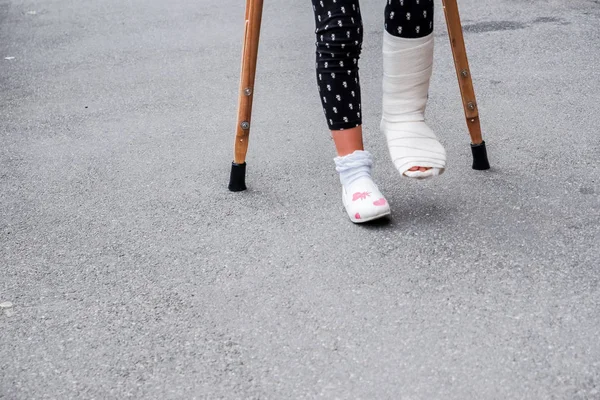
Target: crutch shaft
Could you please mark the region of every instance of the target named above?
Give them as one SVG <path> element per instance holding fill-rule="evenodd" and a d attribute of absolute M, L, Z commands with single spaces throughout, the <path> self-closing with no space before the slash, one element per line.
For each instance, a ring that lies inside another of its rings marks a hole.
<path fill-rule="evenodd" d="M 457 0 L 442 0 L 443 2 L 449 37 L 462 99 L 466 121 L 471 139 L 471 147 L 473 158 L 472 168 L 478 170 L 485 170 L 490 169 L 485 142 L 482 137 L 478 108 L 474 91 L 463 34 Z"/>
<path fill-rule="evenodd" d="M 238 164 L 244 164 L 247 152 L 250 129 L 255 80 L 259 40 L 262 16 L 263 0 L 247 0 L 246 7 L 246 16 L 244 38 L 239 95 L 238 110 L 234 156 L 234 162 Z"/>
<path fill-rule="evenodd" d="M 456 71 L 462 98 L 465 116 L 470 134 L 472 144 L 477 145 L 483 142 L 479 118 L 479 114 L 470 71 L 460 18 L 457 2 L 456 0 L 443 0 L 445 14 L 450 42 L 454 59 Z"/>
<path fill-rule="evenodd" d="M 245 178 L 246 172 L 246 165 L 245 161 L 248 148 L 255 80 L 258 51 L 263 5 L 263 0 L 246 0 L 245 22 L 241 69 L 237 122 L 234 149 L 234 161 L 232 164 L 229 186 L 230 190 L 236 192 L 246 190 Z"/>

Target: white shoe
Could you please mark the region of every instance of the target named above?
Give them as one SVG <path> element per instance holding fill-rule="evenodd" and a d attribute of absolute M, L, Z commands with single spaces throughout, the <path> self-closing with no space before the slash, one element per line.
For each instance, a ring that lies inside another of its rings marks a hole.
<path fill-rule="evenodd" d="M 426 179 L 442 174 L 446 167 L 446 152 L 434 133 L 425 122 L 424 116 L 433 64 L 433 51 L 434 39 L 433 34 L 417 39 L 409 39 L 393 36 L 384 30 L 383 51 L 383 106 L 381 130 L 386 137 L 391 159 L 401 175 L 418 179 Z M 408 170 L 416 166 L 432 168 L 424 172 Z"/>
<path fill-rule="evenodd" d="M 357 151 L 347 156 L 335 158 L 336 168 L 340 175 L 340 181 L 342 185 L 342 198 L 343 204 L 352 222 L 357 223 L 361 223 L 370 221 L 390 215 L 391 213 L 389 205 L 385 198 L 371 178 L 371 168 L 373 163 L 371 154 L 366 151 Z"/>
<path fill-rule="evenodd" d="M 389 216 L 391 212 L 388 202 L 370 177 L 363 177 L 352 183 L 351 185 L 342 187 L 342 200 L 347 213 L 351 221 L 355 223 L 362 223 Z"/>

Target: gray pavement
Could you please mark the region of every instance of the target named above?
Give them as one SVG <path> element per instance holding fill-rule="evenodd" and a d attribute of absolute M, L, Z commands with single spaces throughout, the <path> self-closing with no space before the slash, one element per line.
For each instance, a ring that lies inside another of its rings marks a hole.
<path fill-rule="evenodd" d="M 363 1 L 366 38 L 362 69 L 367 146 L 378 158 L 375 174 L 393 207 L 391 223 L 355 227 L 346 218 L 332 161 L 334 155 L 318 102 L 313 67 L 313 23 L 309 1 L 266 1 L 246 193 L 232 194 L 226 188 L 232 154 L 244 2 L 229 0 L 0 0 L 0 301 L 14 304 L 0 315 L 0 398 L 5 399 L 243 399 L 359 398 L 364 399 L 600 399 L 599 181 L 600 3 L 592 0 L 460 0 L 461 9 L 492 170 L 480 173 L 469 169 L 470 153 L 441 7 L 437 7 L 436 65 L 427 117 L 449 151 L 449 170 L 433 182 L 408 182 L 397 177 L 378 131 L 381 61 L 379 54 L 383 1 Z"/>

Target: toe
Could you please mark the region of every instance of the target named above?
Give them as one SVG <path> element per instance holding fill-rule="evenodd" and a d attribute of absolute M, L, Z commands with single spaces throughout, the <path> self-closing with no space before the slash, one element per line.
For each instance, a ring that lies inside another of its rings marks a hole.
<path fill-rule="evenodd" d="M 424 167 L 417 166 L 410 168 L 409 171 L 414 172 L 425 172 L 431 169 L 431 167 Z"/>

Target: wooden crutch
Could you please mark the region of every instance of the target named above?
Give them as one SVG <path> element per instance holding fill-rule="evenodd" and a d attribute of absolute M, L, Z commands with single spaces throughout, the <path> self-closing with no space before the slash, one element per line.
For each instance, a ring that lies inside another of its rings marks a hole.
<path fill-rule="evenodd" d="M 471 145 L 473 157 L 473 169 L 480 170 L 486 170 L 490 168 L 485 143 L 482 137 L 479 115 L 466 51 L 457 0 L 442 0 L 443 2 L 449 37 L 464 108 L 465 115 L 468 128 L 471 138 Z"/>
<path fill-rule="evenodd" d="M 252 108 L 259 41 L 263 7 L 263 0 L 246 0 L 245 23 L 240 85 L 237 124 L 234 151 L 234 160 L 232 164 L 229 187 L 229 190 L 236 192 L 246 190 L 245 178 L 246 166 L 245 160 L 247 152 L 251 121 Z"/>

